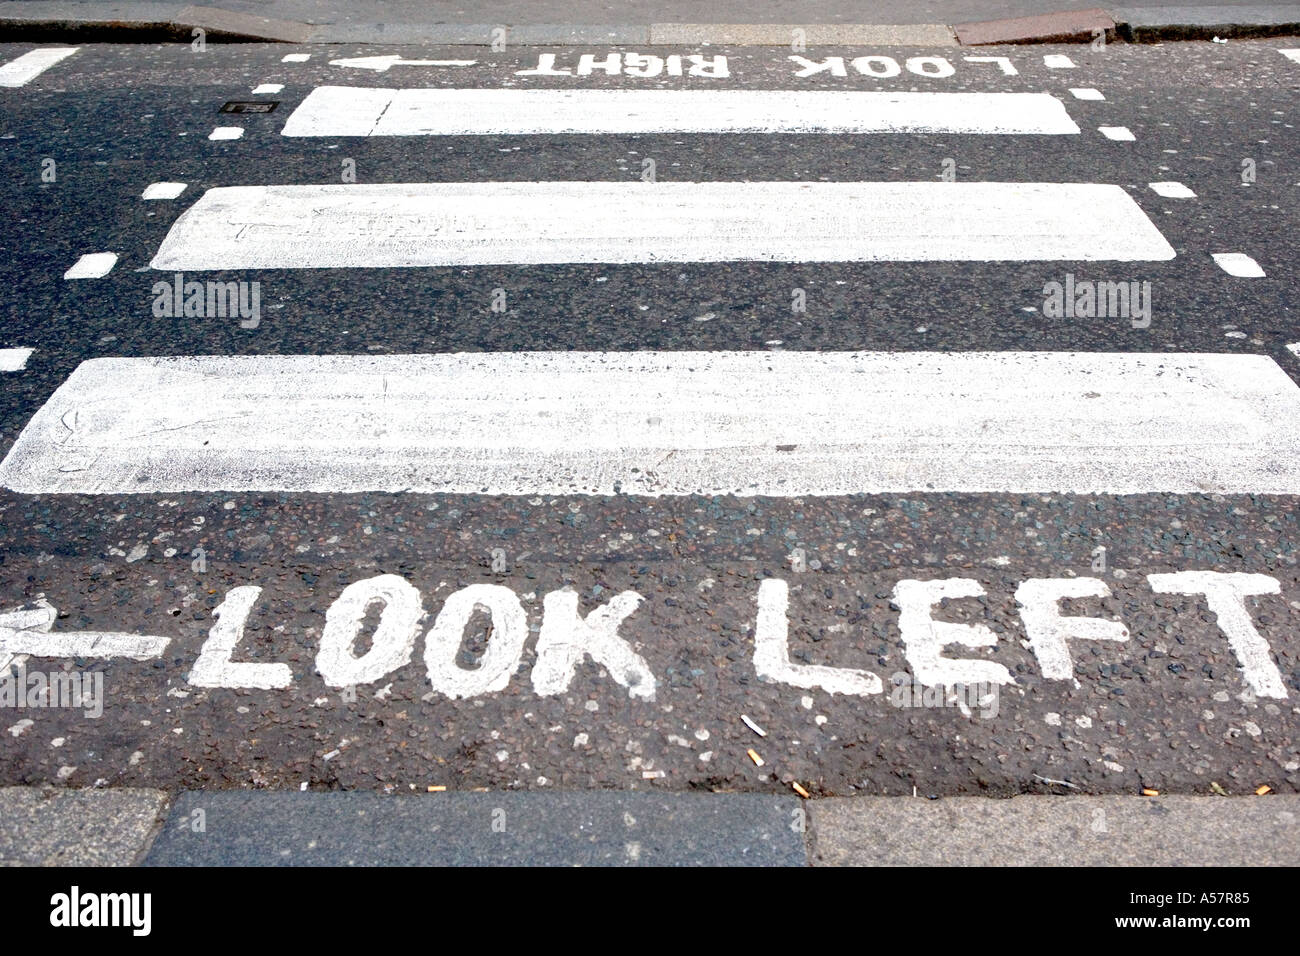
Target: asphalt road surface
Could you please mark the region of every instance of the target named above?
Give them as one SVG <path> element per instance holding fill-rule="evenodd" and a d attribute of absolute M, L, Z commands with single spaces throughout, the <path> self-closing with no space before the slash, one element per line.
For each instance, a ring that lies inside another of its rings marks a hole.
<path fill-rule="evenodd" d="M 0 783 L 239 789 L 668 789 L 838 795 L 1296 791 L 1300 784 L 1300 578 L 1296 568 L 1300 451 L 1296 140 L 1300 40 L 1101 47 L 635 50 L 86 45 L 27 79 L 22 66 L 1 69 L 0 339 L 0 378 L 0 659 Z M 230 103 L 276 103 L 270 112 L 221 112 Z M 0 59 L 10 64 L 35 48 L 10 44 Z"/>

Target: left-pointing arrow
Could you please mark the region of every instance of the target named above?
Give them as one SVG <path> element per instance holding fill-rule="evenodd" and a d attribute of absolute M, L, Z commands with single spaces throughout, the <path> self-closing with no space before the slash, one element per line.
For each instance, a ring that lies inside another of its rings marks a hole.
<path fill-rule="evenodd" d="M 477 61 L 471 60 L 406 60 L 395 54 L 335 60 L 329 61 L 330 65 L 373 70 L 379 72 L 384 72 L 394 65 L 413 66 L 464 67 L 476 65 Z"/>
<path fill-rule="evenodd" d="M 137 660 L 148 660 L 162 656 L 171 638 L 120 632 L 76 631 L 54 633 L 50 630 L 57 615 L 57 609 L 41 598 L 33 607 L 0 612 L 0 668 L 7 667 L 17 654 L 43 658 L 88 657 L 111 658 L 121 657 Z"/>

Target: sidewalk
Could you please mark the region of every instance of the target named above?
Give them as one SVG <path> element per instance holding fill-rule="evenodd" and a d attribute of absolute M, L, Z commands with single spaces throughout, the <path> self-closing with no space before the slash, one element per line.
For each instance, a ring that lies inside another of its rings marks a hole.
<path fill-rule="evenodd" d="M 1184 5 L 1156 3 L 1138 7 L 1060 9 L 1060 0 L 1021 0 L 993 5 L 972 0 L 950 0 L 919 5 L 898 0 L 866 6 L 833 0 L 743 2 L 739 0 L 663 0 L 626 9 L 610 0 L 486 0 L 462 3 L 444 18 L 432 18 L 427 5 L 416 0 L 354 2 L 309 0 L 223 0 L 221 6 L 194 5 L 172 0 L 0 0 L 0 41 L 123 42 L 189 41 L 197 28 L 213 41 L 483 45 L 506 43 L 524 45 L 788 45 L 797 40 L 807 45 L 966 45 L 1090 41 L 1099 33 L 1136 41 L 1300 34 L 1300 4 L 1252 4 Z"/>
<path fill-rule="evenodd" d="M 555 792 L 445 792 L 387 796 L 372 792 L 215 791 L 174 794 L 142 789 L 69 790 L 16 787 L 0 789 L 0 865 L 244 865 L 449 865 L 966 866 L 1292 866 L 1300 864 L 1300 794 L 1238 797 L 1021 796 L 1010 799 L 870 797 L 811 800 L 751 793 Z"/>

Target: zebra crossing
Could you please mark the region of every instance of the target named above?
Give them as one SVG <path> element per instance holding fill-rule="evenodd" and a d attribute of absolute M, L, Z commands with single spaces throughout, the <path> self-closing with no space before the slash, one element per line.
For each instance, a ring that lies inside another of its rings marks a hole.
<path fill-rule="evenodd" d="M 1277 712 L 1250 760 L 1276 761 L 1293 721 L 1297 651 L 1288 624 L 1298 599 L 1286 502 L 1300 492 L 1300 388 L 1291 354 L 1270 344 L 1184 349 L 1144 331 L 1128 286 L 1174 267 L 1222 290 L 1267 279 L 1266 272 L 1227 268 L 1242 251 L 1202 248 L 1168 206 L 1212 201 L 1154 165 L 1140 182 L 1101 163 L 1062 177 L 1021 174 L 777 176 L 762 167 L 745 176 L 612 178 L 585 151 L 614 137 L 776 150 L 837 143 L 930 144 L 960 157 L 971 140 L 1051 154 L 1050 171 L 1074 148 L 1128 150 L 1141 139 L 1102 112 L 1121 95 L 1086 85 L 1049 91 L 837 91 L 798 89 L 531 89 L 417 84 L 402 70 L 383 82 L 253 87 L 289 100 L 260 127 L 201 143 L 229 158 L 273 146 L 347 165 L 332 147 L 398 151 L 391 180 L 322 182 L 248 162 L 212 162 L 211 171 L 158 170 L 131 192 L 159 219 L 148 248 L 95 252 L 69 270 L 71 296 L 100 282 L 161 284 L 169 317 L 235 316 L 230 286 L 364 288 L 403 294 L 476 284 L 517 304 L 516 279 L 538 298 L 565 281 L 637 290 L 626 310 L 655 316 L 668 295 L 692 332 L 609 346 L 601 319 L 576 316 L 563 336 L 514 306 L 496 311 L 473 348 L 444 348 L 432 316 L 398 315 L 433 347 L 393 349 L 320 320 L 320 346 L 203 348 L 215 335 L 81 359 L 33 406 L 0 462 L 0 485 L 11 508 L 48 507 L 39 524 L 110 537 L 121 580 L 150 593 L 193 561 L 184 599 L 150 598 L 179 622 L 103 620 L 86 583 L 51 602 L 88 609 L 62 642 L 8 634 L 14 649 L 93 648 L 79 633 L 152 634 L 168 697 L 143 703 L 159 679 L 140 666 L 125 679 L 144 718 L 157 767 L 191 774 L 186 736 L 198 721 L 223 773 L 243 773 L 235 741 L 274 733 L 216 709 L 226 691 L 271 723 L 282 699 L 305 724 L 338 701 L 421 716 L 474 753 L 460 756 L 488 785 L 547 786 L 588 761 L 601 779 L 754 786 L 826 772 L 824 794 L 897 773 L 846 749 L 868 723 L 918 767 L 953 729 L 931 712 L 922 731 L 892 699 L 901 674 L 929 686 L 974 681 L 1003 696 L 1011 722 L 959 730 L 987 763 L 1008 750 L 998 727 L 1013 726 L 1025 754 L 980 771 L 1015 787 L 1039 770 L 1102 790 L 1131 785 L 1131 754 L 1155 752 L 1120 728 L 1175 713 L 1182 725 L 1222 705 L 1217 693 Z M 1000 347 L 933 347 L 925 338 L 940 309 L 873 330 L 873 348 L 840 346 L 868 316 L 806 313 L 796 286 L 780 306 L 808 341 L 740 335 L 718 318 L 728 298 L 760 298 L 747 284 L 796 267 L 828 287 L 886 268 L 993 327 Z M 355 786 L 379 757 L 427 773 L 433 750 L 402 755 L 390 729 L 354 726 L 342 710 L 311 734 L 275 729 L 276 784 L 341 774 Z M 1069 302 L 1066 319 L 1124 318 L 1062 349 L 1030 327 L 1051 313 L 981 300 L 989 276 L 1041 267 Z M 569 149 L 554 167 L 448 178 L 411 176 L 421 149 L 504 155 L 522 140 Z M 716 725 L 739 702 L 791 746 L 775 767 L 714 757 L 744 738 Z M 1062 725 L 1073 735 L 1104 724 L 1113 735 L 1083 758 L 1037 732 Z M 1168 668 L 1184 642 L 1194 645 L 1202 684 Z M 426 624 L 427 683 L 406 675 Z M 187 715 L 177 741 L 158 736 L 170 706 Z M 691 303 L 673 289 L 701 275 L 710 290 Z M 218 548 L 229 556 L 217 581 L 201 569 Z M 16 563 L 40 582 L 45 550 Z M 294 746 L 318 749 L 308 774 L 295 762 Z M 1153 560 L 1154 542 L 1173 535 L 1180 549 Z M 1151 714 L 1121 711 L 1126 687 Z M 628 741 L 592 754 L 605 730 Z M 668 740 L 637 747 L 642 725 Z M 56 757 L 25 756 L 34 773 Z"/>
<path fill-rule="evenodd" d="M 748 353 L 744 352 L 514 353 L 439 356 L 105 359 L 82 366 L 35 417 L 0 465 L 0 482 L 27 493 L 223 490 L 705 494 L 831 495 L 919 491 L 1122 493 L 1295 493 L 1300 486 L 1295 423 L 1300 400 L 1292 379 L 1268 356 L 1033 352 L 915 353 L 909 352 Z M 1114 183 L 992 181 L 828 182 L 799 181 L 623 182 L 571 180 L 232 185 L 208 187 L 177 217 L 148 265 L 158 272 L 429 268 L 457 266 L 749 262 L 1162 262 L 1176 251 L 1129 191 Z M 314 86 L 292 111 L 279 132 L 288 138 L 735 133 L 1018 136 L 1079 136 L 1080 128 L 1059 96 L 1043 92 L 846 92 L 755 90 L 549 90 Z M 86 254 L 67 277 L 106 275 L 115 253 Z M 145 198 L 177 198 L 185 184 L 157 183 L 145 189 Z M 1196 198 L 1178 182 L 1150 183 L 1165 198 Z M 192 410 L 215 403 L 225 410 L 215 424 Z M 778 408 L 765 408 L 764 394 L 792 396 Z M 430 407 L 451 410 L 432 421 L 421 413 Z M 165 436 L 155 448 L 137 438 Z"/>

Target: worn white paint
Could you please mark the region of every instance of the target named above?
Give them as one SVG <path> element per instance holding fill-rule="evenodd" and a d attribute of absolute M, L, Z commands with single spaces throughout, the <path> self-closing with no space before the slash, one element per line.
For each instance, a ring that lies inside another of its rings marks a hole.
<path fill-rule="evenodd" d="M 212 140 L 236 140 L 242 138 L 245 131 L 243 127 L 227 126 L 214 128 L 207 139 Z"/>
<path fill-rule="evenodd" d="M 662 132 L 1079 134 L 1060 100 L 1046 93 L 884 92 L 749 90 L 663 90 L 379 89 L 329 86 L 314 89 L 289 117 L 282 132 L 287 136 L 377 136 L 547 134 L 634 134 Z"/>
<path fill-rule="evenodd" d="M 434 691 L 454 700 L 503 690 L 520 663 L 528 630 L 527 615 L 514 591 L 502 585 L 474 584 L 453 592 L 446 600 L 425 640 L 425 662 L 429 679 Z M 474 669 L 462 668 L 456 661 L 466 628 L 477 608 L 490 614 L 491 626 L 486 649 Z"/>
<path fill-rule="evenodd" d="M 220 187 L 209 190 L 175 222 L 150 266 L 166 271 L 302 268 L 413 267 L 503 264 L 770 261 L 1147 261 L 1172 259 L 1176 253 L 1124 189 L 1114 185 L 959 182 L 615 182 L 493 182 Z"/>
<path fill-rule="evenodd" d="M 280 93 L 284 87 L 282 84 L 270 83 L 260 84 L 251 90 L 252 95 L 274 94 Z"/>
<path fill-rule="evenodd" d="M 70 56 L 78 52 L 79 48 L 42 47 L 28 52 L 0 66 L 0 88 L 14 88 L 24 86 L 50 68 Z"/>
<path fill-rule="evenodd" d="M 290 53 L 281 58 L 281 62 L 289 63 L 290 62 L 307 62 L 310 58 L 312 54 L 304 53 Z"/>
<path fill-rule="evenodd" d="M 1100 91 L 1094 88 L 1070 88 L 1069 91 L 1074 98 L 1084 101 L 1104 101 L 1105 97 Z"/>
<path fill-rule="evenodd" d="M 411 660 L 424 612 L 419 591 L 399 575 L 385 574 L 351 583 L 327 609 L 315 666 L 327 686 L 339 688 L 371 683 L 385 677 Z M 353 652 L 368 612 L 375 604 L 381 607 L 379 620 L 372 636 L 370 648 L 358 658 Z"/>
<path fill-rule="evenodd" d="M 57 617 L 57 609 L 41 596 L 34 600 L 34 607 L 17 608 L 6 611 L 0 611 L 0 631 L 26 631 L 32 633 L 45 634 L 50 631 Z M 0 641 L 0 674 L 11 666 L 22 666 L 29 655 L 10 652 Z"/>
<path fill-rule="evenodd" d="M 1279 49 L 1279 53 L 1286 57 L 1294 62 L 1300 63 L 1300 49 Z"/>
<path fill-rule="evenodd" d="M 1090 577 L 1033 579 L 1025 580 L 1015 592 L 1021 618 L 1044 677 L 1050 680 L 1068 680 L 1074 677 L 1073 661 L 1068 640 L 1127 641 L 1130 633 L 1121 622 L 1080 616 L 1062 616 L 1059 603 L 1062 599 L 1109 597 L 1111 592 L 1103 580 Z"/>
<path fill-rule="evenodd" d="M 974 649 L 996 647 L 997 637 L 991 630 L 980 624 L 962 624 L 935 620 L 931 613 L 942 600 L 982 596 L 986 592 L 974 579 L 952 578 L 932 580 L 900 580 L 893 590 L 893 603 L 900 609 L 899 628 L 905 647 L 905 656 L 917 682 L 925 685 L 943 686 L 1014 683 L 1014 679 L 1005 666 L 989 660 L 948 658 L 943 656 L 945 647 L 955 644 Z"/>
<path fill-rule="evenodd" d="M 1297 358 L 1300 359 L 1300 343 L 1295 343 L 1289 344 L 1285 347 Z"/>
<path fill-rule="evenodd" d="M 1069 56 L 1062 54 L 1048 54 L 1043 56 L 1044 65 L 1050 69 L 1075 68 L 1076 65 Z"/>
<path fill-rule="evenodd" d="M 26 655 L 45 658 L 95 657 L 100 658 L 127 658 L 142 661 L 159 657 L 170 643 L 167 637 L 118 632 L 87 631 L 42 633 L 32 630 L 0 626 L 0 655 Z"/>
<path fill-rule="evenodd" d="M 553 696 L 567 691 L 579 664 L 586 656 L 605 668 L 616 683 L 627 689 L 630 697 L 651 700 L 655 698 L 657 682 L 648 664 L 618 632 L 619 627 L 643 601 L 642 595 L 630 590 L 622 592 L 583 618 L 579 612 L 579 595 L 568 587 L 547 593 L 543 601 L 544 614 L 536 649 L 537 658 L 531 674 L 533 688 L 540 696 Z"/>
<path fill-rule="evenodd" d="M 1265 272 L 1253 258 L 1245 254 L 1239 253 L 1213 253 L 1212 258 L 1227 274 L 1237 277 L 1258 278 L 1265 277 Z"/>
<path fill-rule="evenodd" d="M 109 273 L 115 265 L 118 259 L 118 254 L 110 252 L 83 254 L 74 265 L 65 272 L 63 278 L 69 280 L 101 278 Z"/>
<path fill-rule="evenodd" d="M 1242 669 L 1243 678 L 1257 696 L 1282 699 L 1288 696 L 1280 670 L 1272 658 L 1270 646 L 1256 629 L 1246 603 L 1246 597 L 1255 595 L 1280 594 L 1280 582 L 1270 575 L 1196 570 L 1173 573 L 1148 575 L 1148 583 L 1154 592 L 1190 595 L 1204 595 L 1207 606 L 1216 614 L 1218 625 L 1225 635 Z"/>
<path fill-rule="evenodd" d="M 192 686 L 230 688 L 281 689 L 292 685 L 292 670 L 286 663 L 268 663 L 236 662 L 231 659 L 234 651 L 243 638 L 247 619 L 262 590 L 256 586 L 239 586 L 228 591 L 223 601 L 212 613 L 219 619 L 213 626 L 187 679 Z"/>
<path fill-rule="evenodd" d="M 1097 129 L 1108 139 L 1114 141 L 1135 141 L 1135 136 L 1127 127 L 1121 126 L 1101 126 Z"/>
<path fill-rule="evenodd" d="M 1128 353 L 750 352 L 542 352 L 337 356 L 231 356 L 93 359 L 81 364 L 30 420 L 0 465 L 0 485 L 22 493 L 148 493 L 198 491 L 399 491 L 501 494 L 724 494 L 785 496 L 915 491 L 1300 494 L 1300 389 L 1270 356 Z"/>
<path fill-rule="evenodd" d="M 12 372 L 24 370 L 28 361 L 34 350 L 33 348 L 21 347 L 12 347 L 10 348 L 0 348 L 0 372 Z"/>
<path fill-rule="evenodd" d="M 142 194 L 142 200 L 168 200 L 178 198 L 187 187 L 187 183 L 175 182 L 159 182 L 148 185 Z"/>
<path fill-rule="evenodd" d="M 984 56 L 964 56 L 963 58 L 966 62 L 975 63 L 992 63 L 998 66 L 1002 74 L 1011 76 L 1018 75 L 1019 71 L 1014 65 L 1009 57 L 1003 56 Z"/>
<path fill-rule="evenodd" d="M 880 677 L 868 671 L 816 665 L 790 663 L 788 647 L 788 584 L 782 579 L 765 579 L 760 585 L 757 597 L 758 608 L 755 635 L 754 665 L 757 676 L 762 680 L 783 683 L 804 689 L 821 689 L 833 694 L 864 696 L 883 693 L 883 686 Z"/>
<path fill-rule="evenodd" d="M 1151 189 L 1162 197 L 1179 199 L 1196 198 L 1196 194 L 1188 187 L 1180 182 L 1172 181 L 1154 182 L 1148 184 Z"/>

